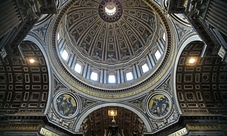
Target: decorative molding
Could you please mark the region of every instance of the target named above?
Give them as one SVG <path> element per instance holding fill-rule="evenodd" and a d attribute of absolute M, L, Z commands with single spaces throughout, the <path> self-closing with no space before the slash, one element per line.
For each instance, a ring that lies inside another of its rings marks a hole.
<path fill-rule="evenodd" d="M 218 130 L 227 131 L 227 124 L 187 124 L 186 127 L 189 131 L 200 130 L 198 131 L 203 131 Z"/>
<path fill-rule="evenodd" d="M 36 130 L 38 131 L 41 127 L 41 125 L 39 124 L 8 124 L 6 125 L 0 125 L 0 131 L 16 130 L 24 130 L 25 132 L 25 130 L 29 131 Z"/>
<path fill-rule="evenodd" d="M 59 135 L 47 129 L 42 127 L 39 132 L 41 134 L 45 136 L 59 136 Z"/>

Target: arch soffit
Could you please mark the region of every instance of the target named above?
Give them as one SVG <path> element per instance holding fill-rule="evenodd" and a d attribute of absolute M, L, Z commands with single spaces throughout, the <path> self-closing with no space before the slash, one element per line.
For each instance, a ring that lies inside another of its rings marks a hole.
<path fill-rule="evenodd" d="M 52 73 L 51 70 L 51 66 L 48 60 L 49 60 L 45 50 L 43 46 L 43 43 L 42 43 L 33 36 L 28 34 L 23 41 L 30 41 L 36 44 L 37 46 L 41 51 L 45 59 L 48 71 L 48 75 L 49 81 L 53 81 Z M 49 92 L 48 99 L 46 104 L 46 108 L 44 112 L 44 114 L 47 114 L 49 107 L 51 104 L 51 102 L 53 91 L 52 91 L 54 87 L 53 82 L 49 82 Z"/>
<path fill-rule="evenodd" d="M 116 106 L 120 107 L 125 108 L 133 112 L 139 116 L 143 121 L 146 127 L 148 132 L 151 132 L 152 130 L 150 124 L 148 120 L 145 116 L 145 115 L 140 112 L 136 109 L 130 106 L 124 104 L 118 103 L 104 103 L 106 104 L 101 104 L 89 109 L 83 114 L 81 116 L 77 122 L 76 124 L 75 131 L 75 132 L 79 132 L 80 127 L 83 121 L 89 114 L 98 109 L 101 108 L 109 106 Z"/>
<path fill-rule="evenodd" d="M 182 114 L 182 112 L 179 105 L 176 91 L 176 85 L 175 87 L 176 83 L 176 76 L 175 76 L 176 74 L 178 62 L 180 58 L 181 54 L 186 46 L 190 43 L 194 41 L 200 41 L 202 42 L 201 38 L 196 34 L 194 35 L 193 35 L 187 38 L 182 44 L 178 51 L 177 55 L 175 59 L 176 60 L 173 68 L 173 74 L 172 78 L 173 84 L 173 91 L 172 93 L 174 98 L 176 102 L 177 109 L 178 109 L 180 114 Z"/>

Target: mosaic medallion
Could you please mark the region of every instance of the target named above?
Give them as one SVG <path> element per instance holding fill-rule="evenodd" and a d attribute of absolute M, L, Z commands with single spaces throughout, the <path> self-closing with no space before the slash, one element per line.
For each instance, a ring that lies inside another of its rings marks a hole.
<path fill-rule="evenodd" d="M 69 94 L 62 94 L 58 96 L 57 97 L 55 100 L 55 108 L 57 112 L 61 115 L 66 117 L 70 117 L 74 115 L 76 113 L 77 107 L 77 103 L 74 97 Z"/>
<path fill-rule="evenodd" d="M 166 116 L 169 112 L 172 106 L 171 100 L 170 99 L 167 95 L 163 94 L 153 94 L 155 95 L 151 96 L 148 102 L 148 110 L 152 117 L 157 118 L 161 118 Z"/>

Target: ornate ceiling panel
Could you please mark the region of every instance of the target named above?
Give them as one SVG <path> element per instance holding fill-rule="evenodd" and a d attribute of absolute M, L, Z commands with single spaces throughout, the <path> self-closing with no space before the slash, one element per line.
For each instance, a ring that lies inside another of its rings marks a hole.
<path fill-rule="evenodd" d="M 151 9 L 144 3 L 140 1 L 133 0 L 127 1 L 113 1 L 111 2 L 106 0 L 98 1 L 80 1 L 76 4 L 68 11 L 66 19 L 66 28 L 70 36 L 70 40 L 72 41 L 72 45 L 71 49 L 75 50 L 77 52 L 82 52 L 84 60 L 89 59 L 98 63 L 111 64 L 121 63 L 127 61 L 140 55 L 143 50 L 144 52 L 146 48 L 152 44 L 151 41 L 154 36 L 157 25 L 157 19 L 155 15 Z M 118 9 L 114 15 L 109 15 L 105 13 L 105 9 L 108 5 L 112 5 Z"/>
<path fill-rule="evenodd" d="M 39 48 L 32 42 L 25 41 L 20 44 L 21 53 L 18 49 L 14 54 L 18 54 L 22 53 L 22 55 L 15 56 L 9 55 L 3 59 L 3 63 L 0 67 L 0 91 L 1 89 L 0 96 L 0 113 L 6 114 L 13 114 L 18 113 L 23 114 L 35 112 L 33 113 L 43 113 L 45 109 L 48 98 L 49 90 L 48 73 L 46 63 L 43 55 Z M 31 59 L 33 59 L 34 63 L 30 62 Z"/>
<path fill-rule="evenodd" d="M 220 57 L 212 55 L 209 47 L 202 58 L 201 55 L 203 53 L 203 49 L 205 45 L 201 42 L 192 42 L 186 46 L 180 57 L 178 64 L 176 78 L 176 85 L 178 101 L 181 108 L 183 114 L 189 114 L 193 113 L 202 114 L 227 114 L 227 95 L 226 91 L 227 87 L 226 82 L 227 84 L 227 65 L 222 62 Z M 189 64 L 188 62 L 190 57 L 195 57 L 196 61 L 195 64 Z"/>

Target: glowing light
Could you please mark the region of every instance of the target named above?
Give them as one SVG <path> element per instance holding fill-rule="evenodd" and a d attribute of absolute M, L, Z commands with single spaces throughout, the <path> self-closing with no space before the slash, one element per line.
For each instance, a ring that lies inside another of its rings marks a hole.
<path fill-rule="evenodd" d="M 193 58 L 193 57 L 189 59 L 188 63 L 190 64 L 194 64 L 196 62 L 196 58 Z"/>
<path fill-rule="evenodd" d="M 74 70 L 78 73 L 81 73 L 82 70 L 82 66 L 81 65 L 77 63 L 75 66 Z"/>
<path fill-rule="evenodd" d="M 111 115 L 113 116 L 114 115 L 114 111 L 111 111 Z"/>
<path fill-rule="evenodd" d="M 57 34 L 57 40 L 61 39 L 60 38 L 60 34 L 58 32 Z"/>
<path fill-rule="evenodd" d="M 116 83 L 115 75 L 109 75 L 108 81 L 110 82 L 108 83 Z"/>
<path fill-rule="evenodd" d="M 91 80 L 96 81 L 98 80 L 98 74 L 94 72 L 92 72 L 90 78 Z"/>
<path fill-rule="evenodd" d="M 114 116 L 117 116 L 117 110 L 108 110 L 108 116 L 112 116 L 113 117 L 112 122 L 112 123 L 116 123 L 116 120 L 115 122 Z"/>
<path fill-rule="evenodd" d="M 149 71 L 149 68 L 147 64 L 145 63 L 142 67 L 143 73 L 147 73 L 145 72 Z"/>
<path fill-rule="evenodd" d="M 115 5 L 111 3 L 109 5 L 108 3 L 105 7 L 105 13 L 110 16 L 114 15 L 115 14 L 117 9 Z"/>
<path fill-rule="evenodd" d="M 128 72 L 127 74 L 126 72 L 126 77 L 127 81 L 134 79 L 133 78 L 132 72 Z"/>
<path fill-rule="evenodd" d="M 164 32 L 163 35 L 163 40 L 166 41 L 166 37 Z"/>
<path fill-rule="evenodd" d="M 30 64 L 31 63 L 34 63 L 36 61 L 33 59 L 29 59 Z"/>
<path fill-rule="evenodd" d="M 108 116 L 117 116 L 117 110 L 108 110 Z"/>
<path fill-rule="evenodd" d="M 64 60 L 66 61 L 68 58 L 68 52 L 65 50 L 64 50 L 61 55 Z"/>
<path fill-rule="evenodd" d="M 161 58 L 161 54 L 158 49 L 155 54 L 156 59 L 159 60 L 160 56 Z"/>

